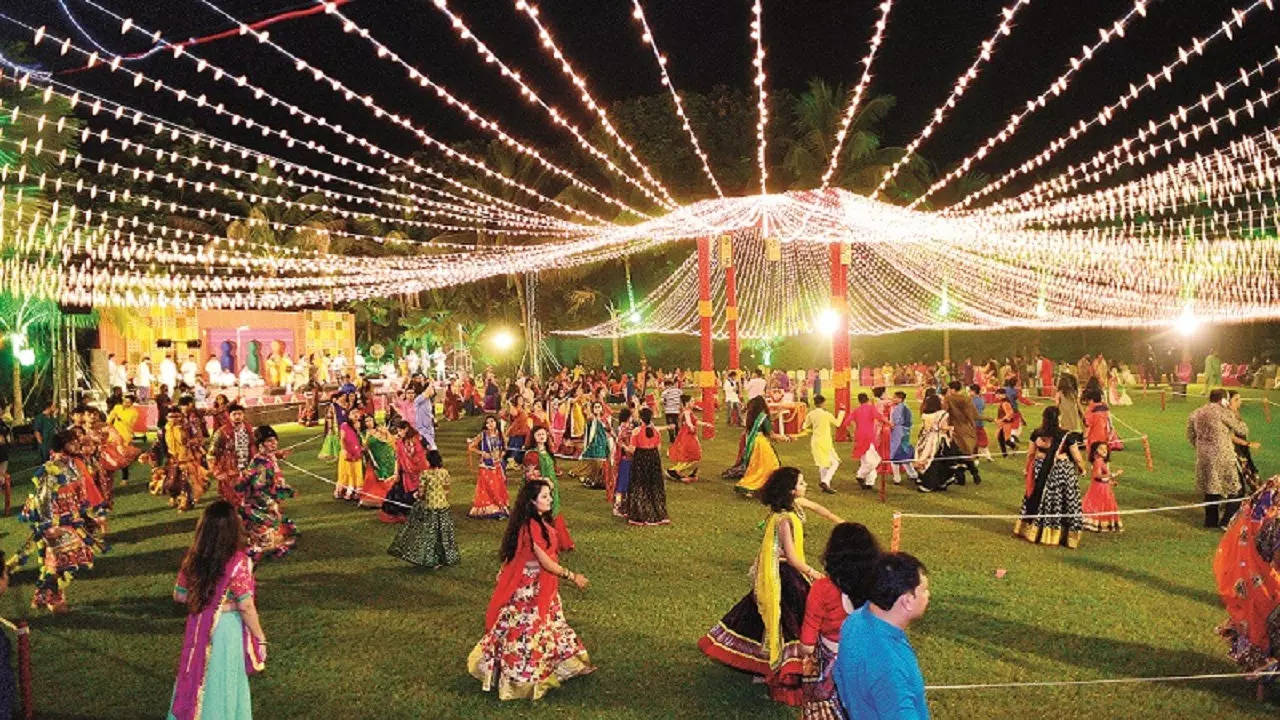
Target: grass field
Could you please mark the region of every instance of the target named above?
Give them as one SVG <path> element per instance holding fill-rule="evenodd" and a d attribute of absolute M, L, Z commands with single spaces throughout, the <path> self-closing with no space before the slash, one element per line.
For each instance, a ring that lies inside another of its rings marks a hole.
<path fill-rule="evenodd" d="M 256 714 L 260 718 L 581 718 L 794 717 L 795 711 L 768 702 L 760 685 L 703 657 L 696 639 L 745 593 L 763 511 L 759 504 L 737 497 L 718 475 L 732 461 L 738 433 L 723 428 L 706 449 L 702 481 L 692 486 L 668 484 L 669 528 L 629 528 L 610 515 L 602 492 L 565 485 L 565 514 L 579 548 L 561 559 L 591 579 L 589 590 L 561 589 L 568 617 L 601 671 L 569 683 L 539 703 L 500 703 L 465 672 L 464 658 L 483 630 L 484 609 L 493 585 L 501 523 L 465 519 L 474 484 L 462 451 L 464 437 L 477 427 L 475 419 L 442 426 L 439 439 L 455 481 L 451 495 L 463 565 L 438 572 L 414 569 L 384 553 L 394 531 L 367 512 L 331 500 L 329 485 L 286 469 L 300 496 L 286 508 L 302 532 L 298 549 L 284 560 L 268 561 L 258 571 L 258 603 L 271 646 L 268 671 L 251 681 Z M 905 520 L 901 544 L 930 566 L 934 598 L 927 616 L 909 631 L 929 685 L 1235 672 L 1212 628 L 1225 617 L 1213 587 L 1210 559 L 1222 533 L 1201 528 L 1199 510 L 1128 517 L 1122 536 L 1087 535 L 1078 551 L 1032 546 L 1011 536 L 1008 520 Z M 185 618 L 169 597 L 176 570 L 196 522 L 196 514 L 179 515 L 146 492 L 138 469 L 134 481 L 120 491 L 109 537 L 112 547 L 88 576 L 68 588 L 73 613 L 59 618 L 29 610 L 33 569 L 20 572 L 0 605 L 4 617 L 31 619 L 36 703 L 39 718 L 158 718 L 166 711 Z M 1278 707 L 1254 700 L 1253 685 L 1238 679 L 1174 684 L 930 691 L 929 704 L 938 719 L 1038 716 L 1272 718 Z M 1114 465 L 1125 469 L 1116 493 L 1122 509 L 1197 502 L 1192 476 L 1192 453 L 1183 436 L 1186 413 L 1201 401 L 1172 401 L 1162 413 L 1158 398 L 1135 395 L 1137 406 L 1117 409 L 1116 416 L 1150 434 L 1156 470 L 1145 472 L 1140 442 L 1117 454 Z M 1016 513 L 1022 491 L 1021 458 L 982 464 L 984 482 L 929 496 L 891 486 L 887 505 L 853 487 L 853 463 L 846 461 L 836 480 L 842 494 L 817 498 L 845 518 L 866 523 L 888 544 L 893 509 L 911 512 Z M 1259 403 L 1246 403 L 1246 419 L 1264 448 L 1255 455 L 1264 474 L 1280 470 L 1276 426 L 1264 422 Z M 806 535 L 808 556 L 816 564 L 830 524 L 811 516 Z M 782 462 L 810 467 L 808 442 L 780 445 Z M 302 446 L 294 460 L 330 478 L 334 468 L 315 459 L 315 441 Z M 0 521 L 5 550 L 15 550 L 26 530 L 12 517 Z M 309 438 L 316 431 L 287 425 L 281 433 L 285 445 Z"/>

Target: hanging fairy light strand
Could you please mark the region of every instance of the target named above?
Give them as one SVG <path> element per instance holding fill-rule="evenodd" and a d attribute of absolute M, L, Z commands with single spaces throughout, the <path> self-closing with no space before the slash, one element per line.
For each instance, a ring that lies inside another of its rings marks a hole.
<path fill-rule="evenodd" d="M 880 14 L 874 25 L 874 31 L 870 39 L 867 53 L 860 62 L 863 67 L 863 71 L 859 80 L 852 91 L 835 136 L 835 143 L 826 169 L 822 175 L 820 189 L 824 190 L 829 187 L 839 165 L 840 158 L 850 127 L 872 78 L 871 69 L 886 28 L 893 0 L 881 0 L 878 6 Z"/>
<path fill-rule="evenodd" d="M 1092 45 L 1083 47 L 1080 55 L 1074 56 L 1069 60 L 1067 69 L 1054 80 L 1049 86 L 1033 99 L 1027 99 L 1025 109 L 1012 115 L 1004 127 L 997 133 L 991 136 L 975 151 L 959 163 L 956 167 L 934 183 L 923 193 L 908 206 L 914 208 L 927 200 L 934 193 L 969 171 L 973 163 L 984 158 L 998 145 L 1005 142 L 1017 132 L 1024 120 L 1036 111 L 1045 107 L 1052 98 L 1060 95 L 1067 90 L 1072 76 L 1099 53 L 1101 49 L 1116 38 L 1123 37 L 1127 26 L 1135 17 L 1146 17 L 1149 0 L 1135 0 L 1132 8 L 1111 25 L 1098 28 L 1099 40 Z"/>
<path fill-rule="evenodd" d="M 521 78 L 521 74 L 502 61 L 448 5 L 447 0 L 433 0 L 432 4 L 450 21 L 449 26 L 461 40 L 471 45 L 487 64 L 495 65 L 501 76 L 514 83 L 523 98 L 534 103 L 543 109 L 552 123 L 568 131 L 579 147 L 656 204 L 667 209 L 675 207 L 664 198 L 657 196 L 652 189 L 619 167 L 610 156 L 590 141 L 581 130 L 564 113 L 550 104 Z M 372 37 L 368 31 L 335 9 L 331 14 L 342 22 L 344 31 L 356 33 L 374 43 L 380 57 L 388 57 L 404 67 L 409 73 L 410 79 L 421 82 L 420 78 L 425 77 L 419 69 L 407 63 L 398 55 Z"/>
<path fill-rule="evenodd" d="M 1000 38 L 1011 34 L 1013 19 L 1022 8 L 1030 4 L 1032 0 L 1016 0 L 1013 4 L 1001 9 L 1001 21 L 995 32 L 981 43 L 978 56 L 956 80 L 947 98 L 934 109 L 929 121 L 916 137 L 906 147 L 901 157 L 891 165 L 870 195 L 873 199 L 883 192 L 907 163 L 911 160 L 915 152 L 945 119 L 949 111 L 953 110 L 959 100 L 976 79 L 980 67 L 992 57 Z"/>
<path fill-rule="evenodd" d="M 643 10 L 640 0 L 632 0 L 634 19 L 641 24 L 643 40 L 651 50 L 658 65 L 663 86 L 667 88 L 672 99 L 676 113 L 692 145 L 695 155 L 699 158 L 704 173 L 719 198 L 725 196 L 710 166 L 708 157 L 703 149 L 686 113 L 681 99 L 667 71 L 667 58 L 659 51 L 654 35 Z"/>
<path fill-rule="evenodd" d="M 250 31 L 245 23 L 208 0 L 197 0 L 204 5 L 240 27 L 260 44 L 270 48 L 290 60 L 295 72 L 329 88 L 349 101 L 356 100 L 377 118 L 385 118 L 411 133 L 426 147 L 436 149 L 450 159 L 464 164 L 489 178 L 562 210 L 602 222 L 607 222 L 602 218 L 551 198 L 531 187 L 494 170 L 485 163 L 451 147 L 415 125 L 408 119 L 377 104 L 370 95 L 357 93 L 319 68 L 285 49 L 270 39 L 267 31 Z M 397 156 L 363 137 L 358 137 L 322 116 L 315 115 L 295 104 L 284 100 L 247 80 L 245 75 L 233 76 L 224 69 L 204 58 L 161 39 L 175 60 L 184 56 L 197 68 L 197 74 L 209 70 L 215 82 L 224 81 L 252 92 L 256 99 L 265 98 L 271 103 L 282 105 L 290 114 L 300 117 L 304 124 L 315 124 L 332 132 L 357 145 L 374 156 L 393 162 L 406 164 L 416 170 L 424 171 L 416 160 Z M 601 193 L 561 168 L 542 158 L 538 161 L 550 170 L 559 174 L 576 187 L 590 193 L 595 192 L 601 199 L 615 204 L 621 201 Z M 131 20 L 97 4 L 92 0 L 84 0 L 120 21 L 123 29 L 146 34 L 147 30 Z M 154 80 L 155 87 L 167 89 L 181 100 L 186 99 L 186 92 Z M 246 127 L 253 127 L 254 121 L 231 112 L 233 119 L 248 120 Z M 281 131 L 275 132 L 291 146 L 294 139 Z M 140 84 L 147 76 L 134 72 L 135 84 Z M 470 113 L 473 121 L 480 122 L 480 116 Z M 114 71 L 118 70 L 119 64 L 108 65 Z M 270 132 L 264 123 L 263 133 Z M 630 210 L 623 202 L 621 209 Z"/>
<path fill-rule="evenodd" d="M 1018 176 L 1028 173 L 1045 165 L 1055 155 L 1094 127 L 1105 125 L 1111 121 L 1116 113 L 1124 110 L 1146 92 L 1155 90 L 1162 84 L 1171 84 L 1177 71 L 1203 55 L 1206 49 L 1220 38 L 1234 39 L 1237 35 L 1230 29 L 1233 24 L 1241 30 L 1250 13 L 1262 8 L 1274 10 L 1273 0 L 1257 0 L 1242 10 L 1233 8 L 1231 17 L 1224 21 L 1216 31 L 1203 38 L 1196 38 L 1178 49 L 1173 59 L 1155 72 L 1146 74 L 1144 83 L 1129 83 L 1129 88 L 1114 101 L 1093 114 L 1089 120 L 1081 119 L 1065 133 L 1051 142 L 1039 153 L 1032 158 L 1009 170 L 996 180 L 966 195 L 951 207 L 959 209 L 967 208 L 975 202 L 1001 189 Z"/>
<path fill-rule="evenodd" d="M 516 10 L 523 13 L 533 23 L 542 45 L 550 52 L 563 74 L 577 89 L 581 101 L 599 120 L 604 131 L 624 152 L 628 158 L 641 172 L 646 181 L 652 185 L 662 196 L 670 208 L 678 205 L 668 190 L 653 174 L 647 165 L 640 160 L 631 144 L 626 141 L 613 125 L 606 111 L 595 99 L 590 92 L 585 78 L 577 73 L 562 50 L 540 18 L 540 9 L 530 0 L 515 0 L 514 6 Z"/>
<path fill-rule="evenodd" d="M 754 81 L 757 91 L 757 113 L 758 117 L 756 126 L 757 144 L 757 162 L 760 179 L 760 195 L 766 195 L 768 174 L 766 161 L 768 113 L 766 83 L 766 75 L 764 69 L 764 59 L 762 4 L 761 0 L 753 0 L 752 9 L 752 19 L 750 23 L 750 37 L 754 40 L 755 48 L 753 63 L 755 72 Z"/>

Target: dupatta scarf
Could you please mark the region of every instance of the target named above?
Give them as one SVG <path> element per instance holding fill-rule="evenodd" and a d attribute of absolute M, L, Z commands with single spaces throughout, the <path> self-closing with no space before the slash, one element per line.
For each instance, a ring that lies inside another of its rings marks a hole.
<path fill-rule="evenodd" d="M 556 479 L 554 460 L 551 454 L 543 447 L 538 447 L 538 464 L 540 476 L 550 483 L 552 491 L 552 501 L 551 516 L 554 517 L 560 514 L 561 505 L 557 477 Z"/>
<path fill-rule="evenodd" d="M 744 465 L 749 464 L 756 439 L 762 428 L 769 420 L 769 414 L 767 410 L 759 413 L 753 422 L 752 426 L 747 435 L 742 454 L 741 461 Z"/>
<path fill-rule="evenodd" d="M 798 514 L 793 511 L 771 513 L 765 522 L 764 535 L 757 559 L 754 590 L 757 608 L 764 624 L 763 644 L 768 651 L 770 667 L 776 667 L 780 661 L 782 652 L 781 615 L 782 585 L 779 565 L 782 560 L 780 544 L 777 540 L 778 523 L 784 518 L 790 521 L 794 550 L 801 562 L 805 563 L 803 524 Z"/>
<path fill-rule="evenodd" d="M 252 572 L 252 562 L 244 551 L 237 551 L 228 560 L 212 596 L 200 612 L 188 615 L 182 651 L 179 662 L 171 711 L 176 720 L 195 720 L 200 717 L 208 659 L 211 653 L 213 632 L 221 617 L 223 600 L 232 579 L 238 571 Z M 265 668 L 264 648 L 259 645 L 246 626 L 241 629 L 246 673 L 255 674 Z"/>
<path fill-rule="evenodd" d="M 1035 459 L 1037 448 L 1033 448 L 1027 455 L 1027 460 L 1025 468 L 1025 491 L 1026 505 L 1025 510 L 1027 515 L 1034 515 L 1038 513 L 1045 485 L 1054 465 L 1063 451 L 1069 433 L 1061 429 L 1052 435 L 1040 436 L 1050 438 L 1052 442 L 1051 447 L 1044 451 L 1045 455 L 1038 473 L 1035 472 Z"/>
<path fill-rule="evenodd" d="M 509 601 L 521 584 L 525 565 L 538 562 L 533 549 L 535 542 L 554 560 L 558 557 L 559 539 L 555 529 L 536 518 L 529 521 L 519 533 L 517 549 L 512 559 L 503 565 L 486 613 L 486 631 L 492 629 L 502 609 Z M 553 598 L 557 595 L 559 577 L 542 569 L 540 565 L 536 603 L 539 617 L 545 617 Z M 541 541 L 545 532 L 547 541 Z M 536 530 L 538 540 L 533 539 Z"/>

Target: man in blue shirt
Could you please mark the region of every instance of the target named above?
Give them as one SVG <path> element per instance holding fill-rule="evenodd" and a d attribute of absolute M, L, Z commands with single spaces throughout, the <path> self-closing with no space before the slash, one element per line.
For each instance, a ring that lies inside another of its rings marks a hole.
<path fill-rule="evenodd" d="M 914 652 L 904 631 L 911 622 L 924 614 L 930 599 L 929 582 L 924 566 L 914 557 L 905 553 L 887 553 L 876 561 L 873 582 L 867 603 L 850 615 L 841 627 L 839 650 L 833 672 L 840 700 L 849 717 L 859 720 L 928 720 L 929 713 L 924 694 L 924 681 Z"/>

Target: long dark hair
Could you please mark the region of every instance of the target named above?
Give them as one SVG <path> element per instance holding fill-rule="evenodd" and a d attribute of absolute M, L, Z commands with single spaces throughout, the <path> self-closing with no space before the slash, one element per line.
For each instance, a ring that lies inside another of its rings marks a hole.
<path fill-rule="evenodd" d="M 519 541 L 519 533 L 533 520 L 537 520 L 545 542 L 550 542 L 548 527 L 553 523 L 549 513 L 538 513 L 535 506 L 536 500 L 542 488 L 551 488 L 550 484 L 542 480 L 528 480 L 521 488 L 514 503 L 510 509 L 510 514 L 500 549 L 500 560 L 504 563 L 511 561 L 515 556 Z"/>
<path fill-rule="evenodd" d="M 529 433 L 526 439 L 525 451 L 535 451 L 544 449 L 551 455 L 550 441 L 551 435 L 549 428 L 543 425 L 535 425 Z M 536 440 L 537 430 L 542 430 L 546 432 L 547 436 L 547 440 L 542 443 L 542 447 L 540 447 Z"/>
<path fill-rule="evenodd" d="M 219 598 L 212 597 L 221 578 L 227 562 L 235 552 L 243 549 L 246 545 L 243 525 L 235 508 L 226 500 L 216 500 L 207 507 L 196 527 L 194 541 L 184 557 L 181 568 L 187 584 L 187 610 L 192 614 L 201 612 L 209 602 L 220 602 Z"/>
<path fill-rule="evenodd" d="M 880 556 L 881 550 L 873 534 L 861 523 L 845 522 L 837 525 L 832 529 L 823 556 L 824 567 L 832 582 L 848 597 L 855 608 L 863 604 L 867 599 L 871 583 L 874 579 L 873 571 L 876 559 Z"/>
<path fill-rule="evenodd" d="M 645 438 L 653 439 L 655 431 L 652 425 L 653 412 L 651 408 L 647 407 L 642 407 L 639 412 L 639 417 L 645 429 Z"/>
<path fill-rule="evenodd" d="M 801 475 L 801 469 L 790 466 L 784 466 L 776 469 L 769 475 L 760 493 L 760 501 L 775 512 L 789 511 L 794 509 L 794 491 Z"/>
<path fill-rule="evenodd" d="M 753 398 L 748 402 L 745 410 L 746 424 L 746 428 L 750 430 L 759 414 L 768 412 L 767 403 L 764 397 L 761 395 Z"/>
<path fill-rule="evenodd" d="M 1046 435 L 1056 435 L 1061 432 L 1060 423 L 1060 409 L 1056 406 L 1047 406 L 1043 412 L 1041 425 L 1039 429 L 1041 434 Z"/>

